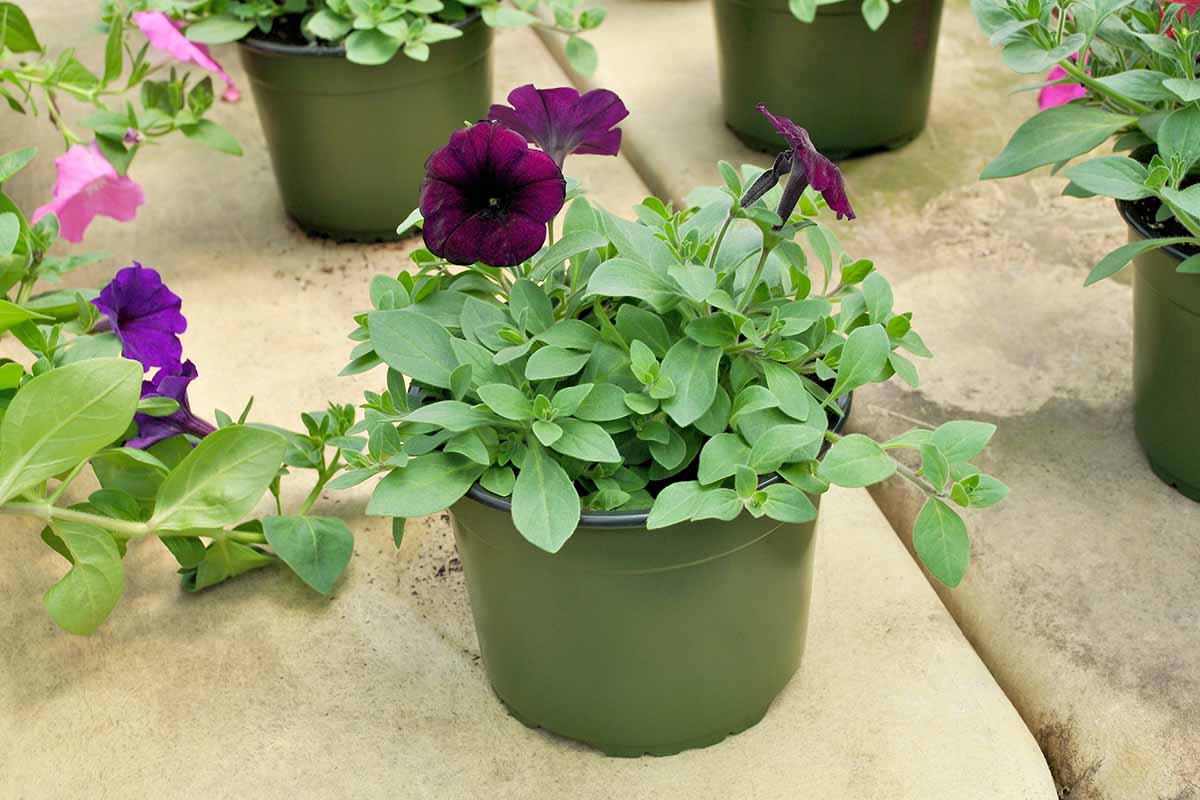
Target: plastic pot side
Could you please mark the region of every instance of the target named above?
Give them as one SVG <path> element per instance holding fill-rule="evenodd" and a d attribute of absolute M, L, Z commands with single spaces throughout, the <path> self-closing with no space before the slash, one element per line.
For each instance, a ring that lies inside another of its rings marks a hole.
<path fill-rule="evenodd" d="M 305 231 L 341 240 L 374 241 L 397 239 L 395 229 L 417 204 L 425 159 L 467 121 L 485 117 L 491 98 L 491 31 L 476 14 L 461 24 L 464 36 L 432 45 L 429 62 L 416 62 L 400 53 L 381 66 L 363 66 L 346 61 L 343 49 L 290 46 L 254 39 L 243 40 L 238 48 L 250 82 L 285 209 Z"/>
<path fill-rule="evenodd" d="M 802 23 L 790 14 L 786 0 L 713 0 L 716 20 L 721 87 L 726 124 L 750 147 L 771 152 L 782 148 L 776 132 L 754 106 L 763 101 L 775 114 L 786 116 L 808 130 L 817 148 L 833 159 L 900 146 L 917 136 L 926 125 L 943 0 L 906 0 L 890 6 L 889 16 L 878 31 L 870 31 L 862 17 L 860 3 L 849 1 L 820 6 L 814 23 Z"/>
<path fill-rule="evenodd" d="M 757 723 L 800 666 L 808 624 L 813 568 L 815 523 L 787 524 L 745 513 L 733 521 L 688 522 L 652 532 L 644 529 L 645 513 L 585 514 L 577 531 L 557 554 L 548 554 L 529 544 L 514 527 L 507 502 L 476 487 L 452 508 L 453 530 L 464 570 L 483 661 L 494 691 L 519 721 L 591 744 L 611 756 L 667 755 L 716 743 Z"/>
<path fill-rule="evenodd" d="M 1134 315 L 1134 408 L 1136 436 L 1155 474 L 1193 500 L 1200 501 L 1200 275 L 1180 274 L 1175 270 L 1187 255 L 1174 247 L 1149 252 L 1136 257 L 1133 287 Z M 1129 226 L 1131 242 L 1145 238 L 1148 232 L 1127 203 L 1118 202 L 1118 209 Z"/>

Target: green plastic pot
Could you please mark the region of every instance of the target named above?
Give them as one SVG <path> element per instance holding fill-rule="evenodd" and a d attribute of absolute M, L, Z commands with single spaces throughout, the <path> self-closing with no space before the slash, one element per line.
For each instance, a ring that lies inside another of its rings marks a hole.
<path fill-rule="evenodd" d="M 805 645 L 812 581 L 815 523 L 787 524 L 745 514 L 733 521 L 691 522 L 647 532 L 645 512 L 583 514 L 579 528 L 557 554 L 549 554 L 528 543 L 513 526 L 509 502 L 476 486 L 452 508 L 453 531 L 464 570 L 483 662 L 495 693 L 518 721 L 590 744 L 611 756 L 667 755 L 716 743 L 757 723 L 800 665 Z"/>
<path fill-rule="evenodd" d="M 428 62 L 418 62 L 399 54 L 383 66 L 363 66 L 347 61 L 343 47 L 305 47 L 247 38 L 240 43 L 240 56 L 250 82 L 285 209 L 305 231 L 341 240 L 374 241 L 397 239 L 396 228 L 417 204 L 424 163 L 430 153 L 445 144 L 454 129 L 485 116 L 491 99 L 491 31 L 476 13 L 460 24 L 464 36 L 432 45 Z"/>
<path fill-rule="evenodd" d="M 807 129 L 816 147 L 832 159 L 901 146 L 917 136 L 925 126 L 930 101 L 942 0 L 906 0 L 890 6 L 889 15 L 879 30 L 871 32 L 862 17 L 860 3 L 848 1 L 820 6 L 814 23 L 802 23 L 789 13 L 787 0 L 714 0 L 722 96 L 726 123 L 745 144 L 759 150 L 778 151 L 784 146 L 771 125 L 754 107 L 760 102 Z"/>
<path fill-rule="evenodd" d="M 1142 254 L 1136 258 L 1133 286 L 1134 314 L 1134 408 L 1136 436 L 1157 476 L 1191 499 L 1200 501 L 1200 371 L 1200 275 L 1177 273 L 1177 266 L 1190 255 L 1173 246 Z M 1131 242 L 1160 235 L 1152 233 L 1137 204 L 1118 201 L 1118 209 L 1129 226 Z"/>

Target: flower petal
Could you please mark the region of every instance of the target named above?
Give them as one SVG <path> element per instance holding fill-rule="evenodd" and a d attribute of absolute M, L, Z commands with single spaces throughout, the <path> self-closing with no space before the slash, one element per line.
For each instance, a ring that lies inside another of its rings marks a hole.
<path fill-rule="evenodd" d="M 94 142 L 86 146 L 76 144 L 56 160 L 56 179 L 51 202 L 37 208 L 31 218 L 35 222 L 52 211 L 59 219 L 61 237 L 76 244 L 81 241 L 88 226 L 96 216 L 106 216 L 121 222 L 131 221 L 135 216 L 137 208 L 145 202 L 141 187 L 130 178 L 118 175 Z"/>
<path fill-rule="evenodd" d="M 143 381 L 141 397 L 163 397 L 175 400 L 180 406 L 177 411 L 165 417 L 154 417 L 137 413 L 134 419 L 138 434 L 124 445 L 136 449 L 145 449 L 162 440 L 183 434 L 188 434 L 201 438 L 213 432 L 215 427 L 192 413 L 187 395 L 188 386 L 198 375 L 195 365 L 190 360 L 172 370 L 161 369 L 150 381 Z"/>
<path fill-rule="evenodd" d="M 1086 96 L 1086 90 L 1081 84 L 1069 83 L 1062 83 L 1043 87 L 1038 94 L 1038 109 L 1043 110 L 1052 107 L 1066 104 L 1074 100 Z M 1060 66 L 1054 66 L 1045 77 L 1045 82 L 1060 80 L 1068 77 L 1068 73 Z"/>
<path fill-rule="evenodd" d="M 760 102 L 756 108 L 767 117 L 782 137 L 787 140 L 793 151 L 793 174 L 796 169 L 801 168 L 809 185 L 822 194 L 829 208 L 835 212 L 838 218 L 855 219 L 855 215 L 845 193 L 843 177 L 835 164 L 817 151 L 806 130 L 787 118 L 774 115 Z"/>
<path fill-rule="evenodd" d="M 122 344 L 122 354 L 126 357 L 141 362 L 145 370 L 161 367 L 168 371 L 179 370 L 183 347 L 178 336 L 186 330 L 187 323 L 181 312 L 181 299 L 167 288 L 156 270 L 143 268 L 137 261 L 133 266 L 120 270 L 92 303 L 106 317 Z"/>
<path fill-rule="evenodd" d="M 620 130 L 609 130 L 628 115 L 626 107 L 615 93 L 602 89 L 593 90 L 581 95 L 571 87 L 537 89 L 531 83 L 511 91 L 507 99 L 513 106 L 493 105 L 489 112 L 489 118 L 503 123 L 537 145 L 561 167 L 567 156 L 573 153 L 603 155 L 617 155 L 621 140 Z"/>
<path fill-rule="evenodd" d="M 135 23 L 153 47 L 167 53 L 180 62 L 194 64 L 219 76 L 227 84 L 221 98 L 228 102 L 235 102 L 241 97 L 230 77 L 220 65 L 212 58 L 206 45 L 192 42 L 186 38 L 181 31 L 182 24 L 172 19 L 162 12 L 136 12 L 131 15 Z"/>

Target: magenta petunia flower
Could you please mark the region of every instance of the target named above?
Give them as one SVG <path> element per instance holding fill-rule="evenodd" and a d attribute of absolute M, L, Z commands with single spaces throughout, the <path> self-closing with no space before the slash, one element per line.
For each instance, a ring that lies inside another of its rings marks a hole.
<path fill-rule="evenodd" d="M 621 131 L 613 128 L 630 113 L 615 92 L 602 89 L 593 90 L 581 95 L 572 87 L 538 89 L 528 84 L 511 91 L 507 97 L 511 106 L 493 105 L 489 112 L 489 119 L 498 121 L 521 134 L 548 154 L 561 168 L 567 156 L 574 153 L 617 156 L 621 141 Z"/>
<path fill-rule="evenodd" d="M 75 243 L 81 242 L 86 229 L 96 216 L 106 216 L 121 222 L 131 221 L 135 216 L 137 208 L 145 202 L 141 186 L 126 176 L 120 176 L 112 165 L 107 161 L 94 142 L 88 145 L 74 145 L 65 153 L 56 159 L 56 178 L 53 190 L 53 200 L 35 210 L 31 219 L 36 222 L 48 213 L 54 213 L 58 217 L 61 237 Z"/>
<path fill-rule="evenodd" d="M 182 24 L 172 19 L 162 12 L 134 12 L 132 17 L 136 25 L 146 37 L 152 47 L 167 53 L 180 62 L 194 64 L 219 76 L 227 86 L 221 96 L 226 102 L 237 102 L 240 98 L 240 93 L 225 70 L 212 58 L 208 49 L 205 45 L 189 41 L 181 32 Z"/>
<path fill-rule="evenodd" d="M 178 366 L 174 370 L 160 369 L 151 381 L 143 381 L 141 397 L 164 397 L 172 399 L 179 403 L 179 408 L 173 413 L 165 417 L 154 417 L 136 413 L 134 420 L 137 427 L 137 435 L 125 443 L 125 447 L 145 449 L 162 440 L 183 434 L 189 434 L 198 438 L 203 438 L 215 431 L 214 425 L 192 414 L 187 394 L 188 386 L 198 375 L 195 365 L 189 360 Z"/>
<path fill-rule="evenodd" d="M 420 198 L 420 210 L 424 219 L 423 240 L 430 251 L 453 264 L 466 265 L 478 262 L 497 267 L 516 266 L 535 254 L 545 241 L 547 224 L 561 209 L 565 200 L 565 181 L 559 168 L 546 153 L 530 148 L 523 137 L 498 122 L 484 121 L 454 132 L 447 145 L 428 157 Z"/>
<path fill-rule="evenodd" d="M 768 118 L 779 133 L 792 147 L 777 158 L 774 166 L 753 185 L 742 200 L 743 207 L 751 204 L 772 188 L 785 175 L 789 175 L 778 210 L 779 216 L 785 221 L 790 217 L 805 188 L 810 185 L 823 196 L 828 207 L 836 213 L 838 218 L 856 219 L 845 192 L 843 177 L 835 164 L 816 150 L 807 131 L 789 119 L 773 115 L 762 102 L 755 107 Z"/>
<path fill-rule="evenodd" d="M 169 371 L 178 370 L 182 354 L 182 345 L 178 336 L 186 330 L 187 323 L 181 312 L 181 299 L 163 283 L 157 270 L 144 268 L 136 260 L 132 266 L 119 271 L 92 303 L 107 318 L 93 330 L 114 332 L 121 341 L 123 356 L 141 362 L 145 370 L 161 367 Z"/>
<path fill-rule="evenodd" d="M 1039 91 L 1037 99 L 1039 111 L 1066 104 L 1072 101 L 1086 96 L 1086 90 L 1081 84 L 1073 83 L 1060 83 L 1058 84 L 1044 87 Z M 1045 77 L 1046 82 L 1068 78 L 1068 73 L 1060 66 L 1054 66 Z"/>

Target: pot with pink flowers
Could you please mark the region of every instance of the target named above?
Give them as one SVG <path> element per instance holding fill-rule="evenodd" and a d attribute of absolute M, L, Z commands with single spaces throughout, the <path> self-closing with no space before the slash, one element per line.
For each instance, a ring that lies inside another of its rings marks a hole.
<path fill-rule="evenodd" d="M 1112 197 L 1128 233 L 1129 242 L 1104 256 L 1084 282 L 1089 285 L 1113 275 L 1133 262 L 1133 412 L 1136 436 L 1154 473 L 1185 495 L 1200 501 L 1200 418 L 1196 414 L 1196 376 L 1200 371 L 1200 192 L 1197 176 L 1200 165 L 1200 81 L 1196 78 L 1198 4 L 1073 6 L 1070 14 L 1053 17 L 1001 0 L 985 0 L 972 4 L 983 31 L 1002 46 L 1005 63 L 1022 74 L 1043 76 L 1038 113 L 1020 126 L 1002 152 L 984 170 L 982 178 L 1009 178 L 1049 164 L 1058 168 L 1107 144 L 1112 150 L 1062 169 L 1069 182 L 1063 192 L 1073 197 Z"/>
<path fill-rule="evenodd" d="M 357 316 L 350 372 L 386 367 L 386 389 L 366 395 L 365 448 L 344 454 L 350 468 L 338 486 L 379 478 L 366 512 L 393 518 L 397 544 L 407 519 L 450 510 L 484 665 L 496 694 L 516 718 L 620 756 L 666 755 L 715 743 L 758 722 L 798 669 L 805 646 L 820 495 L 832 484 L 857 488 L 903 474 L 928 494 L 914 533 L 915 550 L 934 576 L 955 586 L 968 565 L 967 527 L 954 508 L 989 506 L 1004 497 L 1005 485 L 969 465 L 994 432 L 994 425 L 958 420 L 882 443 L 843 431 L 853 389 L 895 376 L 916 383 L 912 355 L 929 356 L 908 315 L 894 310 L 892 290 L 870 261 L 847 257 L 820 218 L 854 218 L 841 174 L 797 124 L 759 108 L 779 140 L 771 169 L 718 167 L 724 186 L 698 189 L 680 209 L 651 197 L 638 206 L 634 223 L 592 204 L 562 171 L 588 155 L 617 155 L 624 107 L 612 92 L 522 87 L 490 111 L 488 119 L 458 130 L 427 161 L 418 213 L 426 246 L 413 254 L 414 270 L 376 277 L 371 286 L 372 311 Z M 902 449 L 917 457 L 905 466 L 891 457 Z"/>
<path fill-rule="evenodd" d="M 425 0 L 301 0 L 244 2 L 209 0 L 180 6 L 176 20 L 189 41 L 203 45 L 237 42 L 266 138 L 284 208 L 290 217 L 307 232 L 340 240 L 375 241 L 397 238 L 396 224 L 416 202 L 424 157 L 463 121 L 482 118 L 490 102 L 492 28 L 541 23 L 536 3 L 517 6 Z M 584 9 L 565 0 L 539 0 L 556 18 L 555 31 L 567 35 L 567 51 L 575 68 L 588 74 L 595 66 L 595 51 L 580 34 L 602 22 L 604 9 Z"/>

